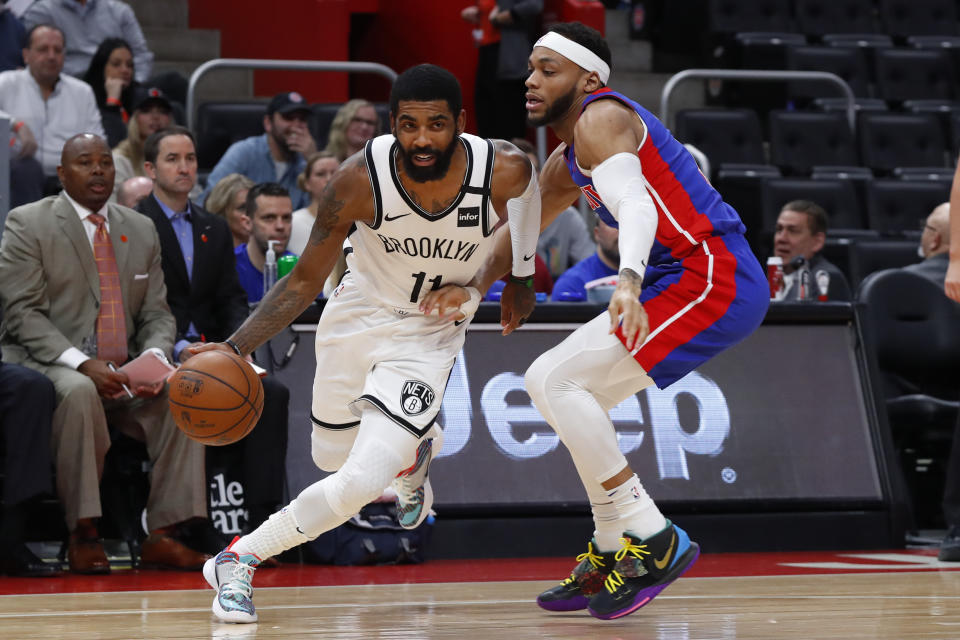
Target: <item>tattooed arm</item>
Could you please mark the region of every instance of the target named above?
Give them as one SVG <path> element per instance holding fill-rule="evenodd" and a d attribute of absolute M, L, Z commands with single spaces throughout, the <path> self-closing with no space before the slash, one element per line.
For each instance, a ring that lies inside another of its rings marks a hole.
<path fill-rule="evenodd" d="M 362 150 L 350 158 L 338 169 L 322 193 L 321 201 L 308 243 L 294 269 L 277 283 L 265 296 L 254 311 L 229 339 L 243 355 L 249 354 L 296 319 L 322 291 L 325 280 L 337 261 L 346 235 L 354 222 L 372 223 L 374 215 L 373 202 Z M 198 352 L 213 348 L 234 351 L 229 345 L 221 343 L 208 345 L 192 350 Z"/>

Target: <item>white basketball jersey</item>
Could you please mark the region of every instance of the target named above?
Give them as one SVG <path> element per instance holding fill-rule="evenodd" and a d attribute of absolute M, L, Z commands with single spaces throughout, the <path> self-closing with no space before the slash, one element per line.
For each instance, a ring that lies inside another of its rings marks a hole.
<path fill-rule="evenodd" d="M 455 200 L 442 211 L 432 213 L 421 208 L 404 189 L 396 169 L 398 145 L 394 136 L 388 133 L 366 143 L 365 157 L 375 204 L 375 218 L 372 224 L 358 222 L 348 237 L 352 252 L 347 249 L 347 266 L 359 289 L 368 300 L 399 309 L 416 309 L 419 302 L 429 291 L 447 284 L 465 285 L 472 279 L 492 248 L 492 234 L 498 220 L 490 201 L 490 184 L 493 170 L 494 148 L 490 141 L 468 134 L 461 134 L 458 141 L 465 148 L 467 161 L 464 181 Z"/>

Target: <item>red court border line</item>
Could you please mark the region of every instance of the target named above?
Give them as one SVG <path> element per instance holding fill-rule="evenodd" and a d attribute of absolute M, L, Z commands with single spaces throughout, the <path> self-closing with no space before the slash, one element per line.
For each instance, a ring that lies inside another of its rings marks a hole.
<path fill-rule="evenodd" d="M 573 558 L 527 558 L 520 559 L 436 560 L 417 565 L 362 567 L 344 567 L 290 564 L 257 572 L 255 587 L 292 587 L 383 584 L 558 580 L 568 574 L 574 563 Z M 895 564 L 849 557 L 859 553 L 889 553 L 936 557 L 936 548 L 927 550 L 747 553 L 704 554 L 685 577 L 733 577 L 862 573 L 886 572 L 881 569 L 823 569 L 786 566 L 782 563 L 811 562 L 842 562 L 868 565 Z M 172 590 L 209 589 L 200 572 L 117 570 L 108 576 L 67 575 L 61 578 L 22 578 L 0 577 L 0 595 Z M 893 569 L 889 571 L 925 571 L 960 570 L 960 563 L 956 563 L 956 569 L 919 566 Z"/>

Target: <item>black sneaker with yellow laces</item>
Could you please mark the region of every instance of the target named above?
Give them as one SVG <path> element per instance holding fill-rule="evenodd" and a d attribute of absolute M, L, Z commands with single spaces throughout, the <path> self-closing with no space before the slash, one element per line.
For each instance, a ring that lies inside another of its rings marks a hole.
<path fill-rule="evenodd" d="M 690 540 L 685 531 L 674 525 L 668 519 L 666 528 L 645 540 L 626 532 L 621 540 L 623 546 L 616 553 L 616 564 L 605 580 L 603 588 L 589 601 L 589 612 L 595 617 L 603 619 L 615 619 L 629 614 L 648 604 L 664 589 L 690 568 L 699 555 L 699 546 Z"/>

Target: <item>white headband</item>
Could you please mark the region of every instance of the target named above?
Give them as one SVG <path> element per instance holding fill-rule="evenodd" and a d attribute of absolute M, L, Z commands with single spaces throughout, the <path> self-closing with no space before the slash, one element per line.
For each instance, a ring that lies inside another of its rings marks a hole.
<path fill-rule="evenodd" d="M 545 34 L 535 43 L 534 47 L 546 47 L 564 56 L 588 72 L 596 72 L 603 84 L 607 83 L 610 72 L 609 65 L 593 52 L 584 46 L 569 39 L 556 32 L 551 31 Z"/>

